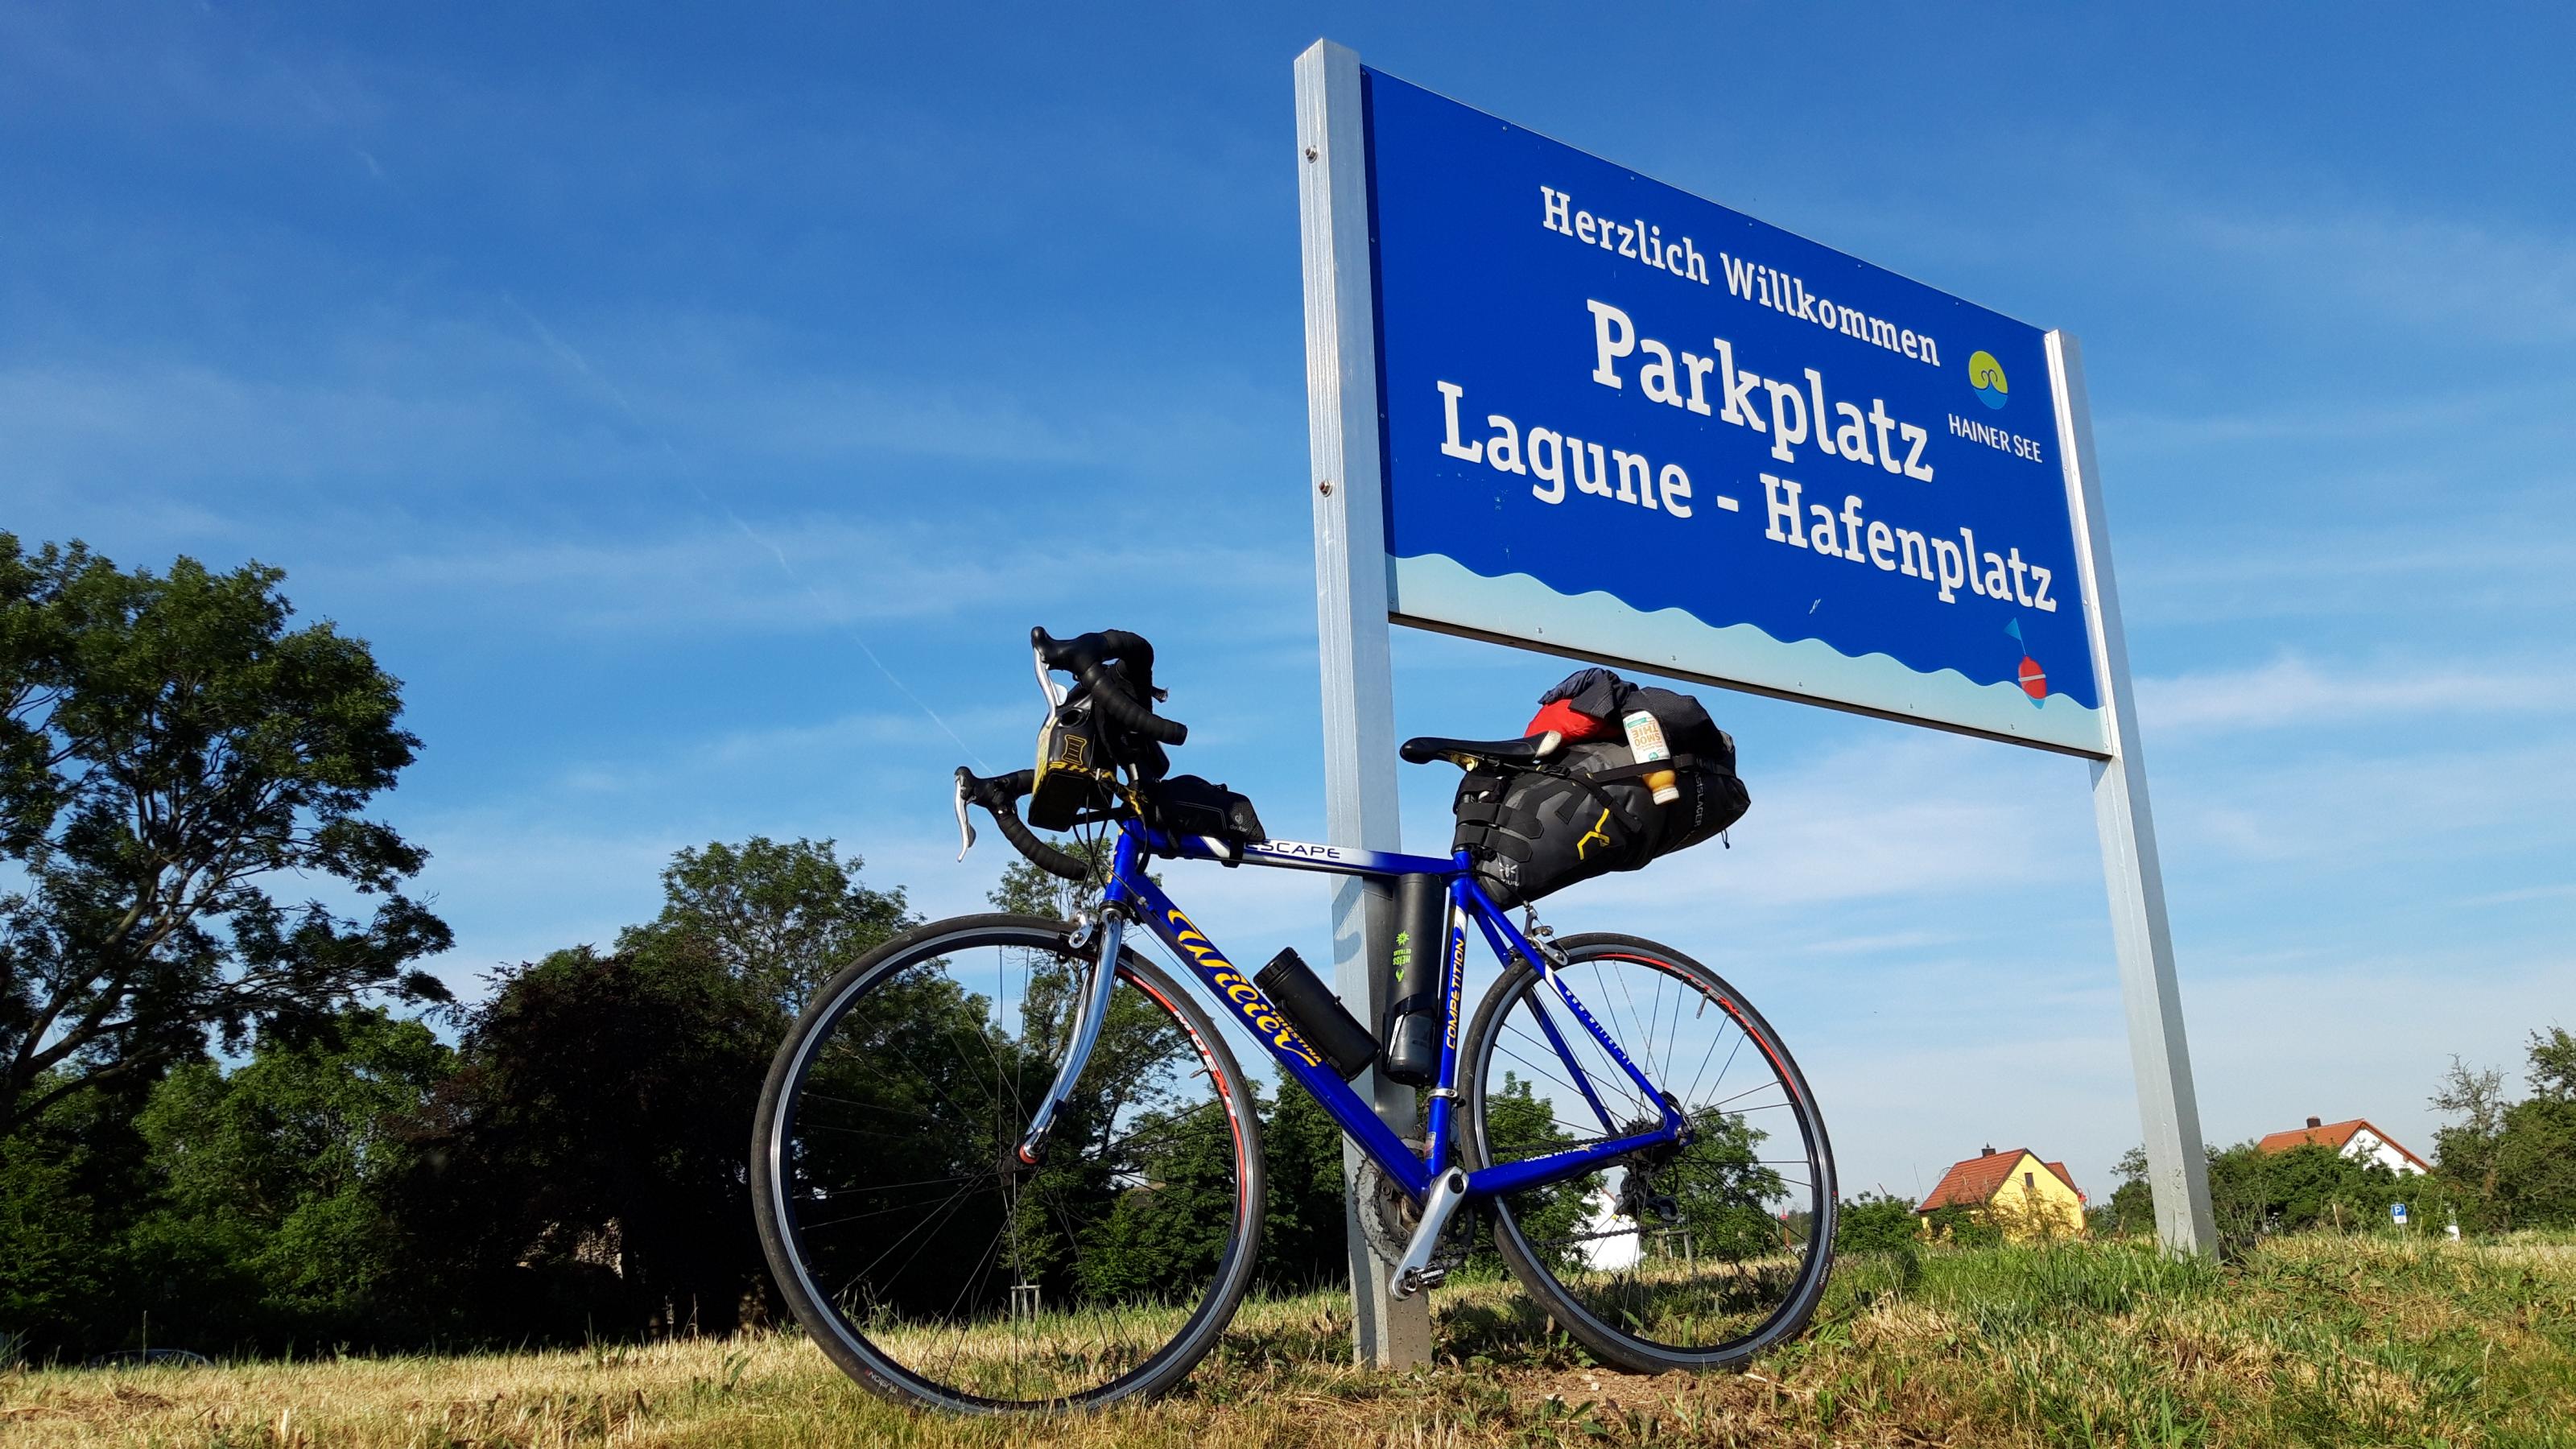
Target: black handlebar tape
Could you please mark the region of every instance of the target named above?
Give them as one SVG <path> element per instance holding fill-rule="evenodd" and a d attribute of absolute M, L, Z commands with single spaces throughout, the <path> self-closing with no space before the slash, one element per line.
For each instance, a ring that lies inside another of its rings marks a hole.
<path fill-rule="evenodd" d="M 1097 631 L 1061 640 L 1050 637 L 1042 627 L 1032 627 L 1031 641 L 1050 667 L 1081 675 L 1089 665 L 1123 661 L 1130 665 L 1132 674 L 1149 679 L 1155 656 L 1153 646 L 1141 636 L 1124 630 Z"/>
<path fill-rule="evenodd" d="M 1125 661 L 1138 676 L 1149 676 L 1154 662 L 1154 648 L 1142 636 L 1122 630 L 1107 630 L 1090 637 L 1097 639 L 1101 656 L 1104 660 L 1113 659 Z"/>
<path fill-rule="evenodd" d="M 1113 721 L 1134 732 L 1161 743 L 1178 746 L 1186 742 L 1188 729 L 1185 724 L 1156 715 L 1130 695 L 1124 683 L 1108 673 L 1106 665 L 1094 662 L 1081 671 L 1081 677 L 1090 688 L 1092 701 Z"/>
<path fill-rule="evenodd" d="M 1091 872 L 1084 862 L 1046 843 L 1027 827 L 1018 814 L 1015 801 L 1033 788 L 1034 770 L 1023 770 L 989 779 L 978 777 L 961 765 L 956 775 L 967 786 L 968 799 L 988 810 L 1006 841 L 1030 862 L 1050 874 L 1079 884 L 1088 880 Z"/>

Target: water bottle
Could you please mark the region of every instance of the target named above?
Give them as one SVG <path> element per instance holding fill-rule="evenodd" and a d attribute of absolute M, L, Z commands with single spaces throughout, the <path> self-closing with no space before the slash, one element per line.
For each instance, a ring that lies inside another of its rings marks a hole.
<path fill-rule="evenodd" d="M 1671 753 L 1658 720 L 1650 711 L 1640 709 L 1627 712 L 1622 721 L 1635 761 L 1642 764 L 1671 759 Z M 1650 772 L 1645 778 L 1655 804 L 1672 804 L 1680 799 L 1676 772 L 1669 770 Z"/>
<path fill-rule="evenodd" d="M 1389 1079 L 1413 1087 L 1429 1086 L 1437 1081 L 1442 1044 L 1441 959 L 1447 947 L 1448 902 L 1446 881 L 1435 874 L 1399 876 L 1396 888 L 1396 935 L 1391 956 L 1392 996 L 1384 1029 L 1383 1065 Z"/>

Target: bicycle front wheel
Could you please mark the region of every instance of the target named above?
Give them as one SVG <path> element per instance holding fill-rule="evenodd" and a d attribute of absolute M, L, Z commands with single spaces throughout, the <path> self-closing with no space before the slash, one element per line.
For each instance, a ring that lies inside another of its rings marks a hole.
<path fill-rule="evenodd" d="M 1823 1293 L 1837 1212 L 1832 1157 L 1823 1122 L 1801 1073 L 1768 1024 L 1722 978 L 1674 950 L 1634 937 L 1602 934 L 1565 938 L 1560 971 L 1577 999 L 1691 1124 L 1688 1144 L 1631 1155 L 1590 1176 L 1506 1195 L 1495 1202 L 1495 1242 L 1512 1274 L 1555 1321 L 1606 1363 L 1641 1373 L 1732 1366 L 1802 1330 Z M 1484 996 L 1462 1054 L 1470 1168 L 1537 1157 L 1589 1141 L 1652 1130 L 1661 1112 L 1529 965 L 1517 961 Z"/>
<path fill-rule="evenodd" d="M 1209 1018 L 1160 971 L 1130 951 L 1122 957 L 1101 1036 L 1034 1169 L 1020 1164 L 1015 1149 L 1067 1050 L 1085 963 L 1062 922 L 992 914 L 923 925 L 844 970 L 817 997 L 775 1058 L 755 1126 L 752 1161 L 759 1236 L 790 1307 L 834 1362 L 864 1386 L 895 1400 L 960 1412 L 1091 1407 L 1162 1389 L 1187 1374 L 1221 1334 L 1250 1280 L 1264 1194 L 1257 1121 L 1239 1071 Z"/>

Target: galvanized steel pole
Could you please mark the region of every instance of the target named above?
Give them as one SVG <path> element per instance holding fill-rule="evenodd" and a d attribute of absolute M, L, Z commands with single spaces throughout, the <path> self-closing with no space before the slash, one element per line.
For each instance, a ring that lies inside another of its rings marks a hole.
<path fill-rule="evenodd" d="M 2113 757 L 2092 761 L 2093 792 L 2154 1208 L 2161 1242 L 2175 1253 L 2215 1253 L 2216 1232 L 2126 650 L 2096 464 L 2079 345 L 2072 335 L 2054 330 L 2046 337 L 2052 378 L 2062 402 L 2058 418 L 2059 443 L 2077 523 L 2075 540 L 2083 570 L 2093 650 L 2103 664 L 2102 697 L 2113 726 Z"/>
<path fill-rule="evenodd" d="M 1359 62 L 1349 49 L 1320 40 L 1295 61 L 1312 490 L 1322 691 L 1328 841 L 1381 852 L 1400 849 L 1366 166 Z M 1389 1369 L 1428 1365 L 1431 1347 L 1426 1296 L 1396 1301 L 1358 1226 L 1356 1196 L 1345 1192 L 1357 1361 Z M 1332 903 L 1335 988 L 1360 1020 L 1373 1026 L 1381 1020 L 1393 930 L 1391 893 L 1379 884 L 1338 877 Z M 1400 1137 L 1414 1131 L 1414 1093 L 1371 1072 L 1356 1084 Z M 1347 1189 L 1363 1159 L 1346 1139 L 1343 1151 Z"/>

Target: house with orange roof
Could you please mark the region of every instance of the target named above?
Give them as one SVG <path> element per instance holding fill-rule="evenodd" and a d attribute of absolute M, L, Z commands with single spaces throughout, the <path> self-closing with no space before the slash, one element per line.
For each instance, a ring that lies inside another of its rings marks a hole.
<path fill-rule="evenodd" d="M 2303 1128 L 2271 1133 L 2258 1140 L 2256 1149 L 2265 1153 L 2276 1153 L 2307 1145 L 2326 1146 L 2344 1157 L 2367 1163 L 2376 1163 L 2401 1176 L 2430 1173 L 2430 1165 L 2363 1118 L 2328 1124 L 2311 1115 Z"/>
<path fill-rule="evenodd" d="M 2046 1162 L 2024 1148 L 2001 1152 L 1987 1145 L 1979 1155 L 1953 1164 L 1915 1210 L 1929 1233 L 1933 1214 L 1945 1208 L 1963 1208 L 1994 1223 L 2009 1241 L 2081 1235 L 2085 1229 L 2085 1196 L 2076 1188 L 2063 1162 Z"/>

